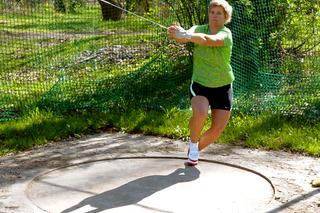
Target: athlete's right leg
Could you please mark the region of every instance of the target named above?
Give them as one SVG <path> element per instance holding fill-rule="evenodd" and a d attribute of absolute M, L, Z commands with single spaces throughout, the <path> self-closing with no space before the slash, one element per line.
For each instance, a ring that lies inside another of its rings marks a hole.
<path fill-rule="evenodd" d="M 187 163 L 190 165 L 196 165 L 198 164 L 199 154 L 198 141 L 200 137 L 203 128 L 208 115 L 208 110 L 209 104 L 207 99 L 203 96 L 195 96 L 191 98 L 192 111 L 193 113 L 189 123 L 190 133 L 190 139 L 188 151 L 188 159 Z"/>
<path fill-rule="evenodd" d="M 193 142 L 197 142 L 199 139 L 206 120 L 208 116 L 209 103 L 207 99 L 203 96 L 193 96 L 191 100 L 192 112 L 192 116 L 189 122 L 190 136 L 191 141 Z"/>

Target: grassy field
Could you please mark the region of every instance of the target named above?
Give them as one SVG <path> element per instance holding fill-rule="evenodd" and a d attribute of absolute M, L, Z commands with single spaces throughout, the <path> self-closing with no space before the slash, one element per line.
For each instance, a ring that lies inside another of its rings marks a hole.
<path fill-rule="evenodd" d="M 98 133 L 102 131 L 112 130 L 133 133 L 141 133 L 151 135 L 163 136 L 178 139 L 187 140 L 189 136 L 188 124 L 188 120 L 191 116 L 191 112 L 174 109 L 165 112 L 136 110 L 129 112 L 119 112 L 115 111 L 105 112 L 77 113 L 65 115 L 44 111 L 36 110 L 30 114 L 25 116 L 20 120 L 0 123 L 0 155 L 30 149 L 36 146 L 56 141 L 65 140 L 72 138 L 80 138 L 87 134 Z M 320 123 L 314 123 L 296 118 L 294 119 L 278 115 L 263 114 L 259 116 L 254 116 L 234 114 L 231 119 L 229 124 L 221 138 L 217 141 L 220 143 L 244 146 L 244 147 L 271 150 L 282 150 L 293 152 L 302 153 L 315 156 L 320 156 Z"/>
<path fill-rule="evenodd" d="M 140 133 L 187 140 L 189 135 L 188 124 L 191 111 L 177 105 L 186 106 L 188 81 L 189 77 L 186 71 L 190 65 L 185 51 L 171 45 L 164 48 L 171 54 L 158 57 L 154 52 L 160 52 L 165 32 L 154 28 L 149 23 L 130 16 L 120 21 L 101 21 L 99 6 L 85 7 L 73 14 L 63 14 L 55 13 L 51 5 L 44 5 L 43 10 L 30 13 L 19 10 L 0 14 L 0 38 L 4 41 L 0 43 L 0 116 L 7 114 L 8 120 L 0 122 L 0 155 L 25 150 L 51 142 L 74 138 L 81 138 L 83 135 L 113 129 L 130 133 Z M 265 94 L 257 99 L 254 94 L 238 96 L 235 102 L 235 110 L 229 125 L 218 142 L 253 148 L 290 151 L 320 156 L 320 126 L 319 119 L 309 119 L 317 117 L 318 98 L 312 95 L 306 95 L 306 91 L 316 91 L 317 79 L 298 79 L 293 82 L 282 81 L 288 86 L 274 85 L 275 89 L 282 86 L 281 96 L 275 96 L 268 92 L 269 81 L 277 77 L 267 74 L 264 78 L 265 82 L 258 78 L 261 87 L 258 92 Z M 111 104 L 113 108 L 102 106 L 90 109 L 90 105 L 109 101 L 109 96 L 116 99 Z M 288 106 L 285 113 L 270 112 L 278 103 Z M 309 56 L 308 60 L 319 67 L 319 59 Z M 142 106 L 155 104 L 158 110 Z M 310 116 L 304 116 L 305 108 L 310 109 Z M 135 103 L 132 99 L 140 103 L 134 108 L 129 107 Z M 88 110 L 73 110 L 80 106 Z M 300 86 L 306 90 L 297 90 L 296 84 Z M 251 113 L 260 108 L 261 112 Z M 295 112 L 294 116 L 286 112 Z M 166 97 L 160 100 L 157 96 Z M 172 85 L 176 90 L 172 93 Z M 282 72 L 286 73 L 287 66 Z M 47 103 L 54 107 L 47 107 Z M 69 108 L 63 109 L 66 104 Z M 109 55 L 114 59 L 110 61 Z M 309 68 L 304 70 L 311 72 Z"/>
<path fill-rule="evenodd" d="M 12 10 L 8 10 L 0 15 L 0 37 L 3 42 L 0 43 L 0 103 L 1 107 L 0 114 L 6 111 L 21 112 L 29 108 L 33 108 L 35 103 L 63 81 L 69 81 L 73 85 L 78 85 L 77 89 L 80 90 L 81 81 L 87 82 L 91 80 L 93 85 L 102 80 L 134 71 L 146 63 L 146 57 L 150 56 L 155 46 L 149 41 L 157 42 L 159 35 L 153 27 L 148 23 L 135 17 L 129 16 L 119 21 L 102 21 L 100 7 L 96 5 L 90 5 L 81 8 L 72 14 L 55 13 L 51 4 L 43 4 L 34 11 L 29 8 Z M 112 55 L 111 61 L 108 55 Z"/>

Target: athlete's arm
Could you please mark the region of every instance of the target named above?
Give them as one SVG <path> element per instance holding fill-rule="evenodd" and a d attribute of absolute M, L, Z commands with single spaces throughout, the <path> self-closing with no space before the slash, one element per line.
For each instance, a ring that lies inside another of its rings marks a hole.
<path fill-rule="evenodd" d="M 223 32 L 218 32 L 220 33 L 214 35 L 210 35 L 202 33 L 195 33 L 196 26 L 194 26 L 188 30 L 184 30 L 181 26 L 173 25 L 168 28 L 168 32 L 169 38 L 174 40 L 179 43 L 183 43 L 192 42 L 200 45 L 207 46 L 212 46 L 217 47 L 226 45 L 225 44 L 225 40 L 228 36 Z"/>
<path fill-rule="evenodd" d="M 214 35 L 209 35 L 202 33 L 193 33 L 191 38 L 190 41 L 197 44 L 205 46 L 213 46 L 215 47 L 224 46 L 225 43 L 224 40 L 226 37 L 221 33 Z"/>

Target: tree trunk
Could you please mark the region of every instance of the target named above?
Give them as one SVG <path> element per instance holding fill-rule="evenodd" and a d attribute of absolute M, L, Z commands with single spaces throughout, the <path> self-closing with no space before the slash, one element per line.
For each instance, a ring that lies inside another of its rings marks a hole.
<path fill-rule="evenodd" d="M 99 0 L 99 5 L 100 3 L 103 19 L 103 20 L 107 20 L 106 21 L 111 19 L 116 21 L 121 19 L 122 12 L 123 11 L 111 5 Z M 109 2 L 120 7 L 122 6 L 117 2 L 116 2 L 113 0 L 108 0 L 108 2 Z"/>

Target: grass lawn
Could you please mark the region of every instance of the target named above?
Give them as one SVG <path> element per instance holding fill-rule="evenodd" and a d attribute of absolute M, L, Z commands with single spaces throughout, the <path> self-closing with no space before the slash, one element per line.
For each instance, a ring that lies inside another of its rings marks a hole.
<path fill-rule="evenodd" d="M 104 113 L 102 112 L 86 112 L 63 115 L 50 112 L 37 110 L 25 116 L 20 120 L 0 123 L 0 155 L 30 149 L 35 146 L 65 139 L 72 137 L 79 138 L 84 135 L 99 132 L 111 128 L 130 133 L 141 133 L 151 135 L 163 136 L 178 139 L 187 140 L 189 136 L 188 121 L 191 115 L 191 111 L 181 111 L 176 109 L 172 109 L 164 112 L 135 110 L 130 112 L 122 112 L 112 111 Z M 275 115 L 265 114 L 258 116 L 240 115 L 234 114 L 218 143 L 240 145 L 245 147 L 272 150 L 282 150 L 293 152 L 302 153 L 315 156 L 320 156 L 320 123 L 309 123 L 304 120 L 297 118 L 287 118 L 280 115 Z"/>
<path fill-rule="evenodd" d="M 111 128 L 130 133 L 140 133 L 187 140 L 189 136 L 188 122 L 192 112 L 187 110 L 183 111 L 171 106 L 160 110 L 143 110 L 139 107 L 121 112 L 116 103 L 113 109 L 62 112 L 40 109 L 35 103 L 46 97 L 53 97 L 57 101 L 68 101 L 71 106 L 78 92 L 83 92 L 81 97 L 93 97 L 92 93 L 96 95 L 96 102 L 99 103 L 100 94 L 110 94 L 98 90 L 106 87 L 104 83 L 109 79 L 120 78 L 114 84 L 125 82 L 120 86 L 124 89 L 136 86 L 130 91 L 113 89 L 128 98 L 134 94 L 137 99 L 145 99 L 149 105 L 157 95 L 164 97 L 169 96 L 173 84 L 182 83 L 175 90 L 173 101 L 184 91 L 187 75 L 184 71 L 190 61 L 176 55 L 187 55 L 183 49 L 176 49 L 166 43 L 166 49 L 171 55 L 163 55 L 160 63 L 154 53 L 162 50 L 163 38 L 167 34 L 146 21 L 130 15 L 119 21 L 102 21 L 100 7 L 96 5 L 80 8 L 75 14 L 63 14 L 54 12 L 52 5 L 42 4 L 42 10 L 36 10 L 31 13 L 20 10 L 0 14 L 0 98 L 0 115 L 7 114 L 15 118 L 15 113 L 20 114 L 15 120 L 0 121 L 0 155 L 30 149 L 35 146 L 74 137 L 79 138 L 83 135 Z M 283 150 L 320 156 L 320 122 L 302 117 L 285 116 L 278 113 L 263 113 L 254 115 L 237 110 L 233 115 L 226 130 L 218 142 L 223 143 L 241 145 L 246 147 L 273 150 Z M 305 81 L 300 79 L 286 87 L 282 85 L 283 96 L 288 95 L 288 99 L 270 94 L 257 100 L 262 102 L 255 103 L 271 107 L 285 100 L 291 111 L 305 107 L 312 103 L 317 108 L 319 101 L 314 95 L 305 96 L 305 89 L 314 92 L 314 85 L 318 85 L 317 78 Z M 120 62 L 98 59 L 106 51 L 118 60 L 120 56 L 115 53 L 116 48 L 124 55 L 128 54 L 126 59 L 121 58 Z M 248 101 L 247 95 L 242 100 L 238 99 L 235 104 L 242 104 L 247 111 L 252 110 L 252 102 Z M 305 57 L 305 66 L 320 65 L 319 59 L 311 56 Z M 127 104 L 132 102 L 119 98 L 118 103 Z M 289 61 L 282 73 L 286 73 L 288 67 L 294 63 Z M 261 88 L 267 87 L 270 81 L 265 81 Z M 297 83 L 304 89 L 295 91 Z M 164 106 L 175 103 L 161 103 L 154 104 Z M 146 96 L 139 96 L 141 91 L 146 92 Z M 168 83 L 169 87 L 161 88 L 164 83 Z M 309 68 L 305 67 L 305 72 L 311 72 Z M 150 65 L 153 59 L 158 62 Z M 122 76 L 128 77 L 124 82 Z M 60 99 L 62 93 L 65 99 Z M 87 104 L 86 100 L 80 103 Z M 96 83 L 90 88 L 92 82 Z M 156 83 L 156 87 L 150 87 Z M 65 84 L 58 84 L 65 81 Z"/>

